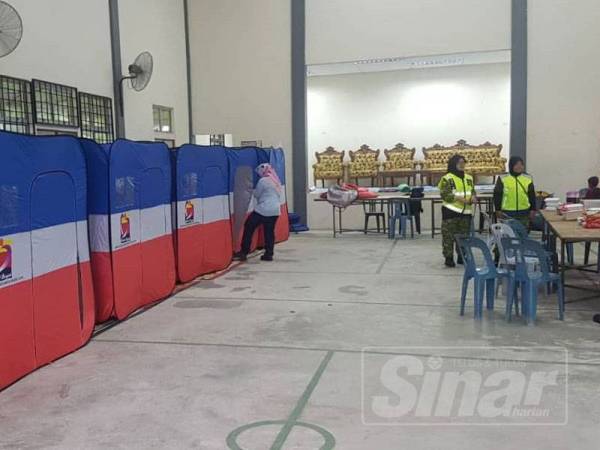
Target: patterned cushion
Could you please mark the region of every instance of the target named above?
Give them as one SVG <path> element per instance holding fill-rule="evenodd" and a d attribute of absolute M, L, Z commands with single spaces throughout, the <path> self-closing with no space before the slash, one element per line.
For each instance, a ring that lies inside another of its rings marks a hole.
<path fill-rule="evenodd" d="M 366 154 L 356 154 L 353 161 L 350 164 L 350 177 L 376 177 L 378 172 L 378 163 L 376 154 Z"/>
<path fill-rule="evenodd" d="M 394 153 L 389 156 L 389 160 L 384 163 L 384 171 L 412 170 L 414 166 L 414 162 L 411 156 L 411 152 L 404 152 L 400 153 Z"/>
<path fill-rule="evenodd" d="M 315 178 L 334 178 L 339 179 L 343 178 L 343 170 L 342 155 L 320 155 L 319 157 L 320 161 L 313 165 L 314 173 Z"/>

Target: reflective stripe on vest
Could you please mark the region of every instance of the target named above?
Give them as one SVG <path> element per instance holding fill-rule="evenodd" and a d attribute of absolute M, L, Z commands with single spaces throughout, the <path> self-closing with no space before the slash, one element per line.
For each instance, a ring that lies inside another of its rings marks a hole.
<path fill-rule="evenodd" d="M 517 177 L 510 175 L 505 175 L 501 177 L 503 185 L 503 196 L 501 209 L 504 211 L 518 211 L 529 210 L 531 207 L 528 194 L 529 187 L 532 183 L 532 178 L 527 175 L 522 174 Z"/>
<path fill-rule="evenodd" d="M 474 185 L 472 176 L 465 174 L 463 179 L 451 173 L 447 173 L 443 178 L 450 183 L 454 197 L 461 197 L 468 201 L 472 196 L 472 192 L 474 188 Z M 461 214 L 472 214 L 472 205 L 463 204 L 456 201 L 450 202 L 443 201 L 443 206 L 451 210 Z"/>

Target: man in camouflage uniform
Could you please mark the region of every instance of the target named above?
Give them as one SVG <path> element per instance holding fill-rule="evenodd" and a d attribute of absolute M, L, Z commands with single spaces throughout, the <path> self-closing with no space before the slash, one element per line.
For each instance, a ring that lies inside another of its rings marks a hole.
<path fill-rule="evenodd" d="M 443 204 L 442 211 L 442 240 L 443 254 L 446 267 L 455 267 L 454 258 L 455 237 L 462 235 L 468 235 L 470 231 L 473 209 L 473 205 L 476 201 L 473 177 L 463 172 L 467 161 L 460 155 L 453 155 L 448 162 L 448 173 L 443 176 L 439 184 L 440 193 Z M 457 262 L 462 265 L 462 258 L 457 248 Z"/>

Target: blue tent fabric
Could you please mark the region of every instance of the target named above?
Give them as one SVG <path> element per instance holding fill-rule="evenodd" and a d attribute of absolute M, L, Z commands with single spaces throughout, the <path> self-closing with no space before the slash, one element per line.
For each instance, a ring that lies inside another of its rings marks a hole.
<path fill-rule="evenodd" d="M 88 164 L 89 202 L 89 216 L 93 270 L 96 295 L 96 313 L 98 323 L 113 317 L 122 319 L 138 308 L 164 297 L 172 291 L 175 281 L 174 252 L 172 242 L 171 206 L 172 186 L 172 168 L 170 151 L 164 143 L 138 142 L 120 139 L 111 144 L 101 145 L 89 140 L 81 140 Z"/>
<path fill-rule="evenodd" d="M 55 137 L 29 136 L 0 132 L 0 148 L 2 153 L 3 165 L 0 175 L 0 388 L 8 384 L 32 370 L 76 349 L 85 343 L 91 335 L 94 320 L 93 297 L 86 216 L 87 206 L 85 160 L 77 139 L 65 136 Z"/>
<path fill-rule="evenodd" d="M 229 176 L 229 183 L 231 214 L 233 241 L 234 250 L 239 251 L 241 247 L 241 241 L 245 221 L 249 214 L 253 212 L 254 208 L 254 202 L 253 193 L 258 181 L 258 176 L 255 170 L 259 163 L 259 157 L 260 149 L 256 147 L 243 147 L 241 148 L 231 148 L 227 150 L 230 171 Z M 259 243 L 257 234 L 251 245 L 251 251 L 255 250 Z"/>
<path fill-rule="evenodd" d="M 229 160 L 226 149 L 220 146 L 208 146 L 184 145 L 178 149 L 175 155 L 175 204 L 174 209 L 178 279 L 183 282 L 189 281 L 203 274 L 214 272 L 226 268 L 231 261 L 232 252 L 231 218 L 229 200 Z"/>

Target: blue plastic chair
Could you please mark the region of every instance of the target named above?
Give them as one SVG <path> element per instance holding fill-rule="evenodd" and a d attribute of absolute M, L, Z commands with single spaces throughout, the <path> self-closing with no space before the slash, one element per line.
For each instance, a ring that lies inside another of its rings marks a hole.
<path fill-rule="evenodd" d="M 503 222 L 505 223 L 509 226 L 511 227 L 515 234 L 515 236 L 521 239 L 528 239 L 529 235 L 529 232 L 525 226 L 519 221 L 515 219 L 510 219 Z"/>
<path fill-rule="evenodd" d="M 528 230 L 525 227 L 521 222 L 515 219 L 511 219 L 503 222 L 509 225 L 515 234 L 515 237 L 522 240 L 526 240 L 530 239 Z M 558 266 L 558 262 L 555 257 L 555 253 L 549 250 L 545 250 L 548 260 L 551 265 L 555 271 Z M 570 264 L 573 264 L 573 245 L 568 243 L 567 248 L 567 257 Z M 599 262 L 600 265 L 600 259 Z"/>
<path fill-rule="evenodd" d="M 547 253 L 541 243 L 529 239 L 525 240 L 506 238 L 501 241 L 505 251 L 515 258 L 515 274 L 513 279 L 509 283 L 507 306 L 508 311 L 513 300 L 514 288 L 517 285 L 510 283 L 517 283 L 521 285 L 522 293 L 522 312 L 528 324 L 534 324 L 536 319 L 537 311 L 537 295 L 539 286 L 550 284 L 557 287 L 559 314 L 559 319 L 564 321 L 564 287 L 562 283 L 560 274 L 551 272 L 548 261 Z M 530 259 L 533 255 L 539 261 L 533 266 L 526 262 L 526 257 Z"/>
<path fill-rule="evenodd" d="M 457 237 L 458 246 L 463 258 L 464 264 L 464 271 L 461 294 L 460 316 L 464 315 L 466 297 L 469 281 L 474 279 L 474 317 L 478 319 L 482 318 L 484 290 L 486 295 L 486 305 L 488 310 L 493 310 L 495 297 L 495 287 L 496 279 L 502 277 L 511 277 L 511 272 L 495 266 L 492 254 L 485 241 L 476 237 Z M 483 265 L 479 267 L 475 256 L 478 251 L 483 255 Z"/>
<path fill-rule="evenodd" d="M 390 209 L 388 221 L 388 235 L 389 239 L 395 239 L 396 233 L 396 223 L 399 222 L 399 231 L 402 238 L 405 239 L 406 235 L 407 225 L 410 221 L 411 238 L 414 238 L 414 216 L 410 213 L 410 209 L 408 197 L 406 201 L 400 200 L 390 200 Z"/>

